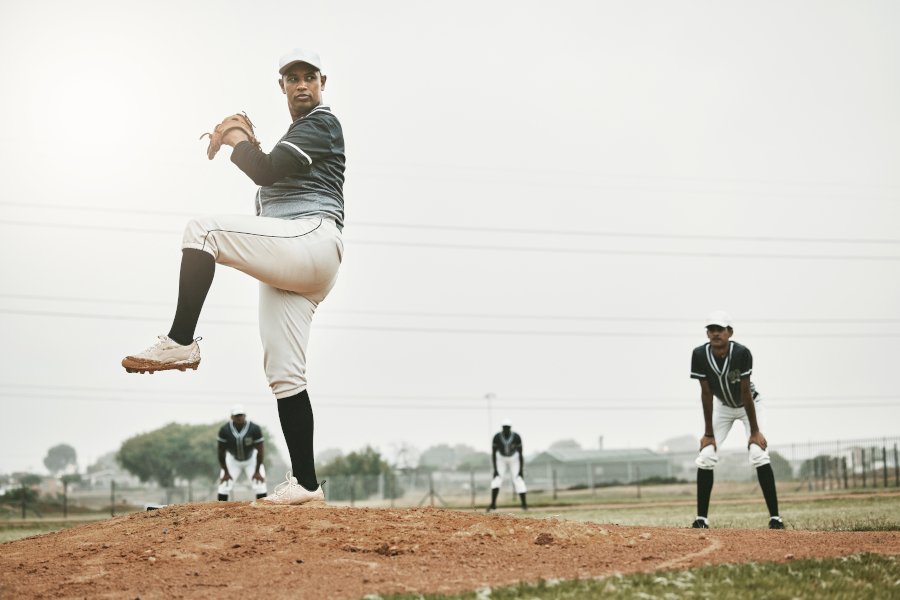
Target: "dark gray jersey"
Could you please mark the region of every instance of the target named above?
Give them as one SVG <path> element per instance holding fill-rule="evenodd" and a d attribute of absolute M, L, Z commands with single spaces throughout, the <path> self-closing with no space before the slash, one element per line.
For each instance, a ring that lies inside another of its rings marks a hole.
<path fill-rule="evenodd" d="M 227 451 L 233 455 L 237 460 L 242 461 L 249 459 L 256 445 L 264 440 L 261 428 L 257 425 L 248 420 L 240 430 L 235 427 L 233 421 L 229 421 L 220 428 L 217 440 L 220 443 L 224 443 Z"/>
<path fill-rule="evenodd" d="M 738 408 L 743 406 L 740 388 L 741 379 L 745 377 L 749 378 L 752 372 L 753 362 L 752 354 L 748 348 L 732 340 L 729 344 L 729 350 L 725 357 L 721 358 L 715 356 L 709 343 L 699 346 L 693 350 L 691 366 L 691 378 L 708 381 L 711 390 L 715 397 L 719 398 L 726 406 Z M 751 394 L 755 400 L 757 394 L 755 388 L 751 383 Z"/>
<path fill-rule="evenodd" d="M 510 457 L 523 450 L 522 438 L 516 433 L 511 431 L 509 436 L 504 436 L 502 432 L 497 433 L 493 439 L 492 449 L 497 452 L 502 456 Z"/>

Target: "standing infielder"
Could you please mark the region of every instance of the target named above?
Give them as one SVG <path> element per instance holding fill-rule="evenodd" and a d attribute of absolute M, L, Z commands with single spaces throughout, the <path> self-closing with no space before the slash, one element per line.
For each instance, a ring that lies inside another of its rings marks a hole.
<path fill-rule="evenodd" d="M 502 431 L 497 433 L 493 438 L 492 449 L 493 478 L 491 484 L 491 503 L 487 510 L 489 512 L 496 510 L 496 503 L 503 481 L 504 474 L 508 471 L 513 481 L 515 490 L 519 495 L 521 502 L 522 509 L 527 511 L 526 494 L 527 490 L 524 478 L 524 464 L 522 439 L 519 434 L 512 431 L 512 424 L 510 419 L 505 419 L 502 424 Z M 500 466 L 498 471 L 498 461 Z"/>
<path fill-rule="evenodd" d="M 141 353 L 126 357 L 122 362 L 128 372 L 197 369 L 201 358 L 194 332 L 218 262 L 238 269 L 259 280 L 259 321 L 266 377 L 277 400 L 280 419 L 293 470 L 264 502 L 291 504 L 325 500 L 315 472 L 313 445 L 313 415 L 307 390 L 306 351 L 313 314 L 335 283 L 343 252 L 341 233 L 344 215 L 343 187 L 345 162 L 343 131 L 337 117 L 321 102 L 326 80 L 318 54 L 297 49 L 280 58 L 278 83 L 286 99 L 292 122 L 287 131 L 268 155 L 260 149 L 249 120 L 242 114 L 226 118 L 211 135 L 207 155 L 212 160 L 222 143 L 234 147 L 230 160 L 260 186 L 256 196 L 256 216 L 209 216 L 191 220 L 185 228 L 177 308 L 170 332 Z"/>
<path fill-rule="evenodd" d="M 697 516 L 692 528 L 708 528 L 708 511 L 713 482 L 713 470 L 717 462 L 717 443 L 723 443 L 736 420 L 742 422 L 748 439 L 749 459 L 756 472 L 770 514 L 769 529 L 785 529 L 778 511 L 778 503 L 774 475 L 767 450 L 767 442 L 758 425 L 759 403 L 755 387 L 750 380 L 752 369 L 752 356 L 749 348 L 730 340 L 733 333 L 732 322 L 727 312 L 717 311 L 708 316 L 706 328 L 709 342 L 692 350 L 691 378 L 699 379 L 705 427 L 697 460 Z M 719 400 L 714 404 L 713 395 Z"/>
<path fill-rule="evenodd" d="M 267 490 L 265 482 L 264 455 L 264 438 L 261 428 L 256 424 L 246 419 L 246 413 L 242 405 L 233 405 L 231 412 L 231 420 L 220 428 L 217 439 L 218 443 L 218 461 L 221 468 L 219 477 L 218 500 L 227 501 L 237 479 L 242 471 L 251 483 L 257 499 L 265 498 Z"/>

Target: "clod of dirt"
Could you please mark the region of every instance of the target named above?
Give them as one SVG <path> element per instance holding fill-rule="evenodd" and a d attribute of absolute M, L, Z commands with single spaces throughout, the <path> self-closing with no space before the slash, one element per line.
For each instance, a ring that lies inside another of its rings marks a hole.
<path fill-rule="evenodd" d="M 553 544 L 554 540 L 553 536 L 549 533 L 545 532 L 542 532 L 535 538 L 534 543 L 538 545 L 549 545 Z"/>
<path fill-rule="evenodd" d="M 784 556 L 785 560 L 793 560 L 795 557 L 796 556 L 792 553 L 789 553 Z"/>
<path fill-rule="evenodd" d="M 651 539 L 651 534 L 646 532 L 641 534 L 640 533 L 640 538 L 644 540 L 648 540 Z"/>

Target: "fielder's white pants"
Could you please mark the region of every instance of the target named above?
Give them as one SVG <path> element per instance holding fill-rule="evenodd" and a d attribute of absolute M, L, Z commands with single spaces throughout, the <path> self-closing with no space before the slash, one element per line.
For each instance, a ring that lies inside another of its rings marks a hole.
<path fill-rule="evenodd" d="M 241 472 L 245 474 L 252 487 L 255 494 L 266 494 L 267 490 L 265 481 L 258 481 L 253 479 L 256 467 L 256 463 L 257 451 L 254 449 L 249 459 L 242 461 L 238 461 L 230 452 L 226 452 L 225 459 L 227 469 L 232 479 L 222 482 L 221 479 L 224 475 L 224 471 L 220 469 L 218 494 L 226 495 L 230 494 Z M 260 465 L 260 473 L 265 479 L 265 470 L 263 465 Z"/>
<path fill-rule="evenodd" d="M 496 458 L 497 462 L 498 476 L 493 478 L 491 484 L 491 489 L 498 489 L 502 486 L 504 475 L 508 471 L 513 481 L 516 493 L 521 494 L 527 491 L 526 485 L 520 471 L 520 459 L 518 454 L 507 457 L 498 454 Z"/>
<path fill-rule="evenodd" d="M 713 406 L 713 428 L 716 444 L 720 446 L 725 440 L 736 421 L 742 421 L 745 432 L 745 440 L 750 438 L 750 423 L 744 408 L 735 408 L 729 407 L 716 400 Z M 710 444 L 701 450 L 695 462 L 700 469 L 713 470 L 718 460 L 716 449 Z M 755 444 L 750 444 L 748 455 L 750 464 L 754 467 L 759 467 L 770 463 L 770 458 L 768 452 Z M 758 424 L 761 423 L 761 410 L 759 400 L 754 405 Z"/>
<path fill-rule="evenodd" d="M 211 254 L 218 263 L 243 271 L 260 282 L 259 325 L 264 354 L 264 368 L 270 387 L 277 398 L 289 397 L 307 389 L 306 352 L 312 318 L 317 307 L 335 284 L 343 252 L 343 244 L 340 232 L 332 219 L 316 217 L 292 220 L 250 216 L 208 216 L 190 220 L 185 229 L 182 247 L 202 250 Z"/>

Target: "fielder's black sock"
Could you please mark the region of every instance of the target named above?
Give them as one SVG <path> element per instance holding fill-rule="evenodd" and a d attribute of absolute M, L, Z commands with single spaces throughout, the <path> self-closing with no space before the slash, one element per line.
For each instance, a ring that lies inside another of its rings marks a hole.
<path fill-rule="evenodd" d="M 714 480 L 714 474 L 713 470 L 703 469 L 698 468 L 697 475 L 697 516 L 704 517 L 708 517 L 709 504 Z"/>
<path fill-rule="evenodd" d="M 256 499 L 259 499 L 264 498 L 268 495 L 265 493 L 261 493 L 256 495 Z"/>
<path fill-rule="evenodd" d="M 316 490 L 319 486 L 315 471 L 313 441 L 314 420 L 308 393 L 305 390 L 293 396 L 278 399 L 277 403 L 280 421 L 292 464 L 293 475 L 301 486 L 310 491 Z"/>
<path fill-rule="evenodd" d="M 760 486 L 761 487 L 770 516 L 779 516 L 778 504 L 774 473 L 770 464 L 766 464 L 757 468 L 757 474 Z"/>
<path fill-rule="evenodd" d="M 213 280 L 215 269 L 215 260 L 212 255 L 204 251 L 191 248 L 183 249 L 179 283 L 179 296 L 174 319 L 168 336 L 176 342 L 186 346 L 192 342 L 202 307 Z"/>
<path fill-rule="evenodd" d="M 493 488 L 491 493 L 492 493 L 490 508 L 494 509 L 495 507 L 496 509 L 496 501 L 499 494 L 500 489 L 498 488 Z"/>
<path fill-rule="evenodd" d="M 526 493 L 522 493 L 520 494 L 519 494 L 521 502 L 521 505 L 523 509 L 527 510 Z"/>
<path fill-rule="evenodd" d="M 228 499 L 228 495 L 226 494 L 218 494 L 218 501 L 227 501 Z"/>

